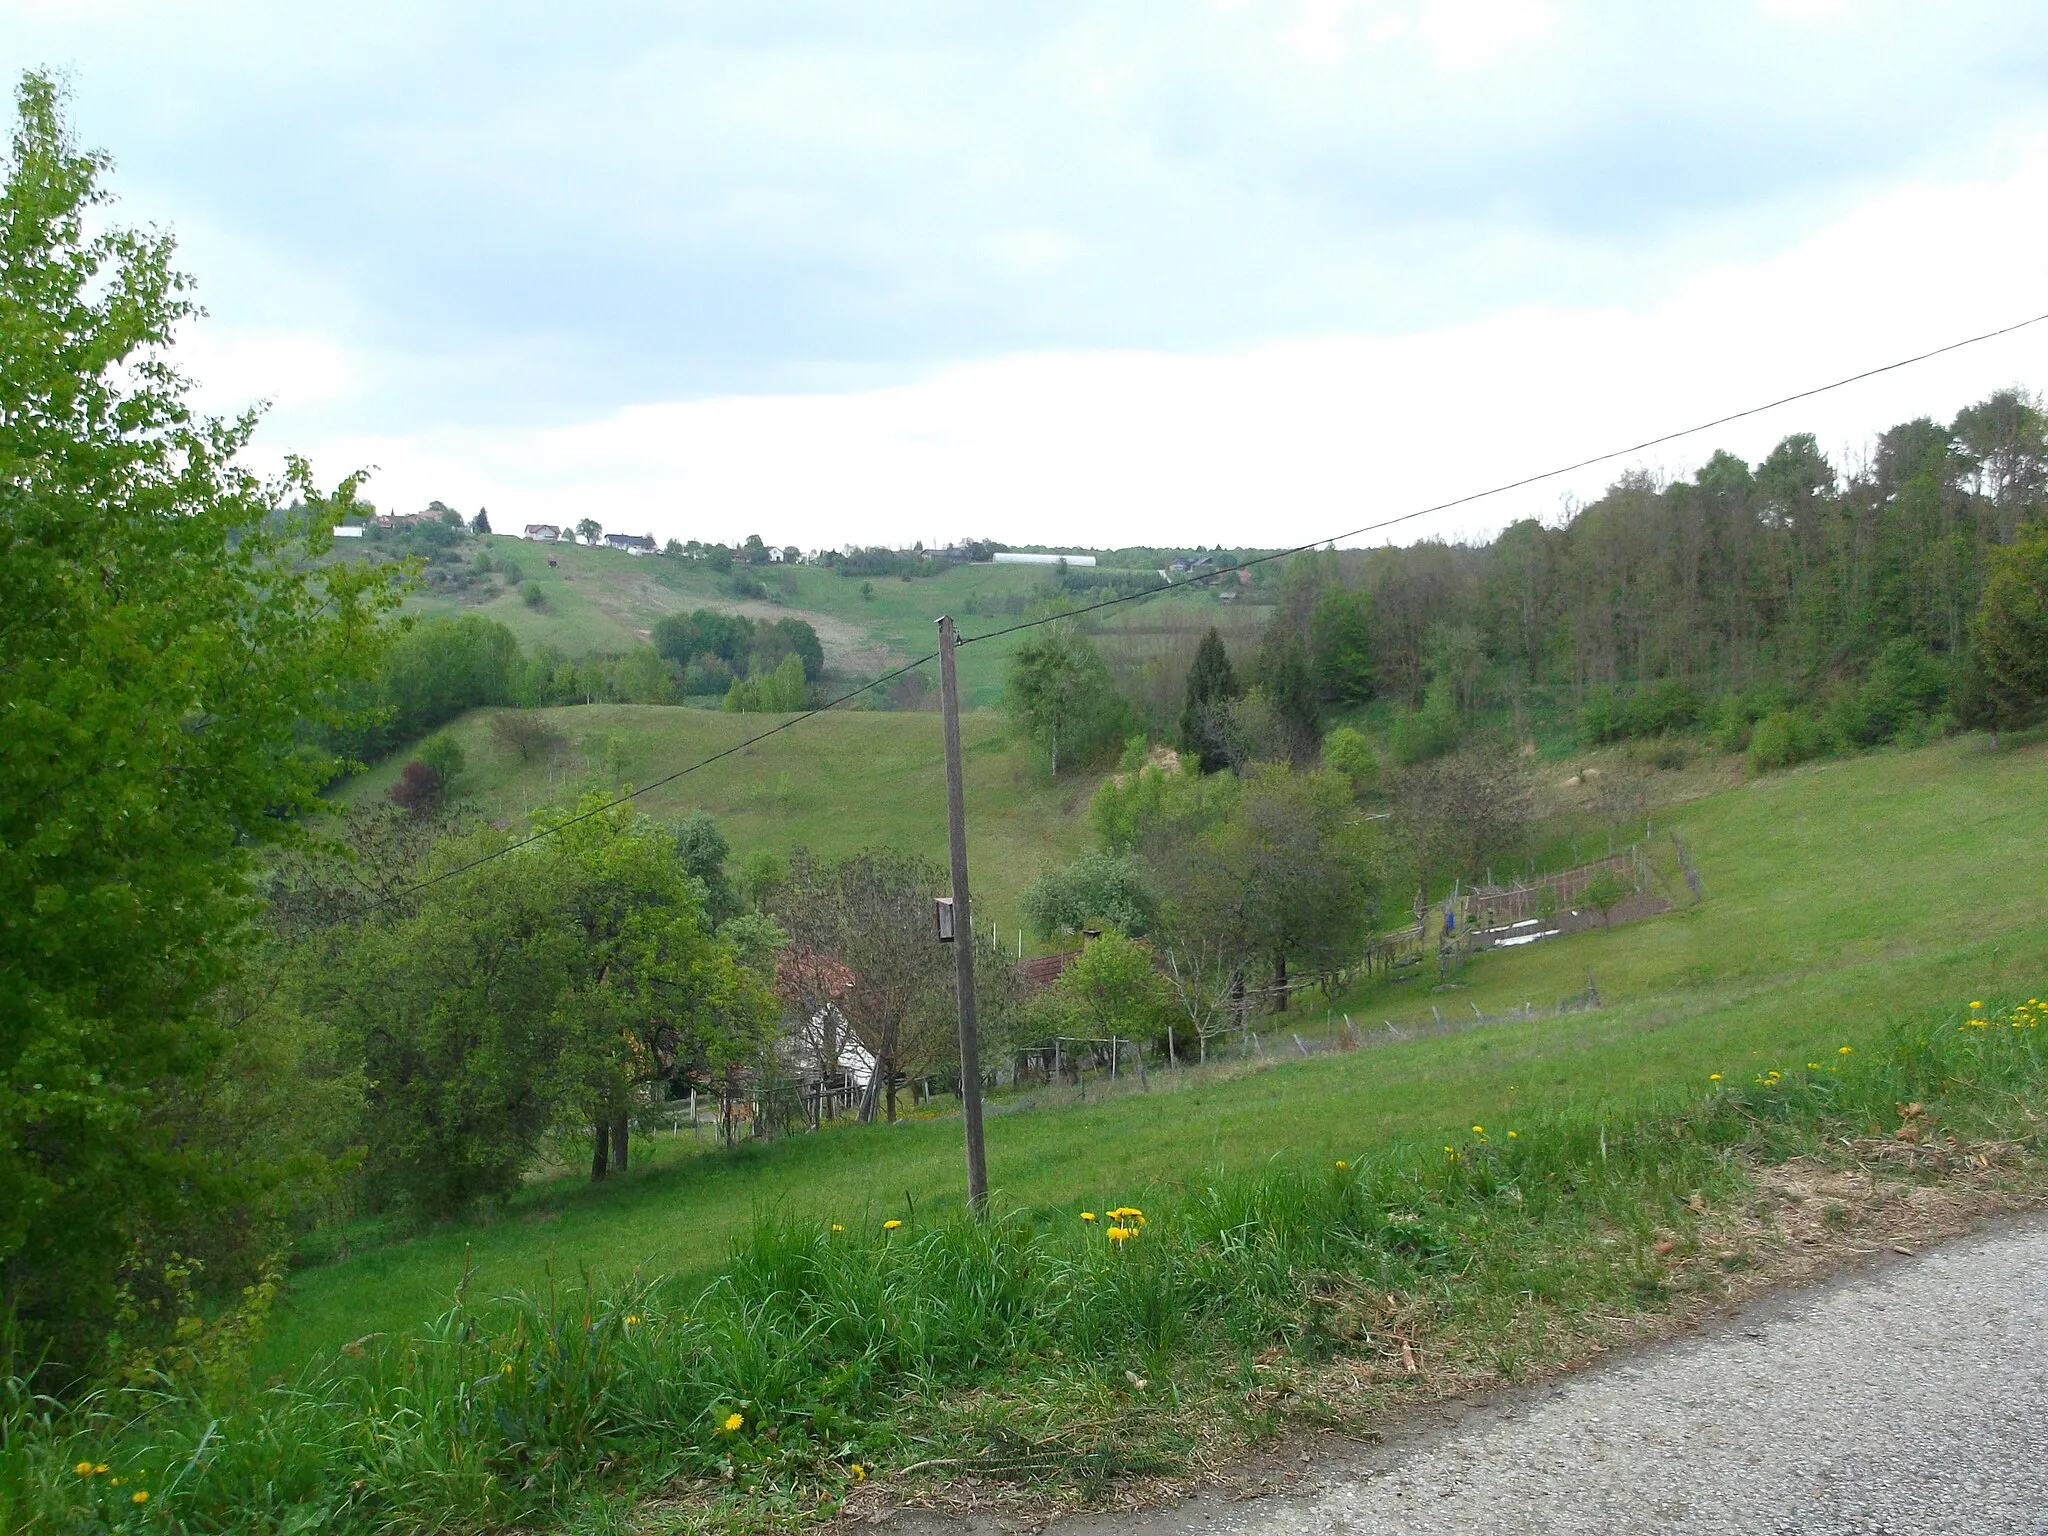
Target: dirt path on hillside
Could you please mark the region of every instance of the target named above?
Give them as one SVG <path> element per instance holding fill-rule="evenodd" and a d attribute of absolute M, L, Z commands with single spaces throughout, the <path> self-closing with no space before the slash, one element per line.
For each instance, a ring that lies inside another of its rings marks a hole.
<path fill-rule="evenodd" d="M 1911 1532 L 1915 1536 L 2048 1532 L 2048 1257 L 2048 1218 L 2033 1214 L 1915 1254 L 1904 1243 L 1868 1267 L 1814 1288 L 1765 1294 L 1696 1338 L 1631 1352 L 1578 1376 L 1474 1405 L 1452 1402 L 1427 1411 L 1386 1442 L 1279 1469 L 1261 1482 L 1287 1491 L 1239 1502 L 1208 1496 L 1149 1513 L 1074 1517 L 1050 1528 L 1078 1536 L 1158 1536 L 1189 1531 L 1232 1536 L 1300 1536 L 1304 1533 L 1534 1533 Z M 1006 1527 L 995 1517 L 947 1522 L 955 1531 L 992 1532 Z"/>

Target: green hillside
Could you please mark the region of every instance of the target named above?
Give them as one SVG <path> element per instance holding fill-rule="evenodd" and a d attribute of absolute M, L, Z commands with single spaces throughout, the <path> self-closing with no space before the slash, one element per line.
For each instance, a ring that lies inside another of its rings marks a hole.
<path fill-rule="evenodd" d="M 1868 1042 L 1899 1018 L 1960 1017 L 1971 1001 L 2010 1002 L 2048 989 L 2048 887 L 2037 877 L 2048 834 L 2048 746 L 1993 752 L 1975 737 L 1912 752 L 1889 751 L 1746 783 L 1673 810 L 1706 882 L 1703 906 L 1476 959 L 1456 992 L 1382 986 L 1337 1003 L 1363 1026 L 1552 1003 L 1596 977 L 1605 1007 L 1274 1065 L 1262 1073 L 1179 1082 L 1155 1071 L 1149 1091 L 1078 1107 L 998 1113 L 989 1122 L 989 1169 L 1002 1201 L 1038 1207 L 1143 1199 L 1223 1165 L 1242 1169 L 1274 1157 L 1324 1159 L 1396 1138 L 1448 1138 L 1475 1124 L 1513 1127 L 1517 1113 L 1605 1102 L 1806 1061 Z M 505 1212 L 394 1243 L 365 1228 L 295 1275 L 265 1353 L 273 1369 L 368 1330 L 412 1327 L 442 1307 L 468 1264 L 475 1296 L 535 1285 L 586 1266 L 709 1271 L 763 1209 L 860 1220 L 914 1202 L 921 1213 L 958 1205 L 958 1122 L 843 1130 L 706 1156 L 683 1134 L 622 1182 L 595 1189 L 574 1176 L 534 1183 Z M 977 846 L 993 846 L 986 818 L 1001 801 L 1000 752 L 979 734 Z M 1020 794 L 1016 822 L 1073 840 L 1075 830 L 1045 803 Z M 1265 1026 L 1281 1052 L 1289 1029 L 1314 1030 L 1313 1016 Z"/>
<path fill-rule="evenodd" d="M 808 849 L 831 856 L 884 844 L 944 860 L 946 845 L 941 716 L 931 711 L 835 711 L 761 742 L 672 784 L 652 790 L 638 803 L 664 821 L 701 809 L 713 814 L 737 851 Z M 533 808 L 572 796 L 593 778 L 607 787 L 645 785 L 773 726 L 787 717 L 665 706 L 596 705 L 538 711 L 564 736 L 564 748 L 552 761 L 525 763 L 490 737 L 491 710 L 474 711 L 448 727 L 467 757 L 462 789 L 487 817 L 518 821 Z M 1085 810 L 1101 775 L 1069 774 L 1052 783 L 993 710 L 963 714 L 963 744 L 971 828 L 970 853 L 977 917 L 1014 934 L 1022 890 L 1043 867 L 1072 860 L 1087 847 Z M 347 800 L 381 796 L 396 777 L 403 754 L 396 754 L 342 789 Z"/>
<path fill-rule="evenodd" d="M 951 613 L 966 637 L 999 629 L 1037 610 L 1053 590 L 1045 568 L 988 564 L 957 566 L 914 579 L 849 577 L 819 566 L 772 566 L 748 573 L 768 595 L 742 598 L 732 595 L 730 579 L 693 564 L 574 544 L 540 545 L 507 535 L 466 536 L 455 548 L 466 568 L 478 552 L 517 563 L 525 578 L 517 587 L 482 579 L 461 590 L 422 589 L 408 597 L 404 611 L 421 614 L 480 612 L 505 623 L 525 647 L 552 645 L 572 656 L 621 651 L 647 642 L 654 623 L 668 613 L 703 607 L 760 618 L 799 617 L 818 631 L 830 671 L 839 678 L 870 677 L 932 651 L 936 618 Z M 1126 606 L 1105 617 L 1113 660 L 1118 637 L 1127 635 L 1133 657 L 1149 653 L 1159 632 L 1214 622 L 1234 633 L 1255 624 L 1264 611 L 1224 604 L 1208 588 L 1191 588 Z M 992 706 L 999 696 L 1009 640 L 964 649 L 959 660 L 963 697 L 971 707 Z M 341 541 L 334 558 L 353 561 L 383 557 L 378 544 Z M 529 586 L 543 593 L 543 606 L 531 606 L 524 595 Z"/>

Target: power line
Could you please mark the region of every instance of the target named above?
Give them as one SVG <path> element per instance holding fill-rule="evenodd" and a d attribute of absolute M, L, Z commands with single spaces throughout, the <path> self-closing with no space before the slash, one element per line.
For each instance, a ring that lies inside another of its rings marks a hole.
<path fill-rule="evenodd" d="M 1829 392 L 2048 321 L 2045 313 L 1677 430 L 1346 531 L 1259 556 L 1168 586 L 1126 594 L 956 641 L 961 646 L 995 639 L 1194 585 L 1316 549 L 1335 540 L 1355 538 L 1624 457 Z M 830 700 L 637 789 L 371 903 L 366 912 L 411 895 L 538 842 L 560 830 L 605 813 L 825 713 L 936 658 L 933 651 Z"/>
<path fill-rule="evenodd" d="M 1195 585 L 1281 559 L 1465 505 L 1637 453 L 1925 361 L 2048 321 L 2046 313 L 1706 421 L 1606 452 L 1307 543 L 1265 554 L 1173 585 Z M 959 641 L 963 645 L 1001 637 L 1063 618 L 1071 618 L 1157 594 L 1167 588 L 1151 588 Z"/>
<path fill-rule="evenodd" d="M 785 721 L 608 802 L 579 813 L 458 866 L 436 874 L 370 904 L 363 911 L 372 911 L 399 898 L 412 895 L 538 842 L 563 829 L 604 814 L 760 742 L 788 730 L 911 671 L 937 657 L 933 651 Z"/>

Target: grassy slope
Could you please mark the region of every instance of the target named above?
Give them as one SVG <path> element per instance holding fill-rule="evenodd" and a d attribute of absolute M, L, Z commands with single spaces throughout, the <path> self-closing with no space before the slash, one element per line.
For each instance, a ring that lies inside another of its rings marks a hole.
<path fill-rule="evenodd" d="M 945 813 L 941 721 L 935 712 L 843 712 L 814 719 L 641 798 L 647 812 L 667 821 L 699 808 L 710 811 L 737 850 L 808 848 L 831 856 L 881 844 L 945 858 Z M 599 705 L 543 711 L 570 743 L 558 765 L 525 764 L 490 740 L 490 710 L 472 712 L 449 727 L 466 754 L 465 787 L 488 816 L 518 819 L 535 806 L 573 796 L 591 764 L 603 761 L 603 737 L 617 743 L 620 783 L 643 786 L 788 717 L 657 706 Z M 1023 888 L 1045 866 L 1068 861 L 1086 849 L 1085 811 L 1100 775 L 1076 774 L 1051 784 L 994 711 L 973 711 L 962 716 L 971 823 L 970 856 L 978 917 L 1014 932 Z M 346 786 L 347 797 L 382 796 L 397 773 L 396 756 Z"/>
<path fill-rule="evenodd" d="M 1496 1009 L 1567 995 L 1595 973 L 1607 1008 L 1287 1065 L 1243 1078 L 1075 1109 L 999 1116 L 988 1127 L 991 1175 L 1006 1201 L 1043 1206 L 1143 1198 L 1147 1189 L 1280 1155 L 1326 1159 L 1390 1137 L 1446 1138 L 1473 1124 L 1512 1127 L 1518 1107 L 1600 1099 L 1808 1059 L 1871 1038 L 1886 1019 L 2041 991 L 2048 964 L 2048 888 L 2039 877 L 2041 847 L 2048 846 L 2048 747 L 1991 754 L 1973 739 L 1912 753 L 1885 753 L 1743 785 L 1677 812 L 1707 885 L 1709 902 L 1694 911 L 1482 958 L 1467 974 L 1470 989 L 1429 997 L 1390 987 L 1346 1003 L 1369 1019 L 1426 1017 L 1429 1002 Z M 925 1210 L 958 1202 L 957 1122 L 846 1130 L 719 1157 L 674 1156 L 606 1189 L 567 1179 L 532 1187 L 505 1214 L 298 1272 L 266 1351 L 272 1369 L 363 1331 L 408 1327 L 443 1306 L 468 1257 L 475 1264 L 473 1294 L 534 1285 L 584 1265 L 708 1270 L 756 1211 L 777 1206 L 870 1221 L 912 1197 Z"/>
<path fill-rule="evenodd" d="M 571 655 L 620 651 L 645 641 L 654 622 L 669 612 L 705 607 L 762 617 L 795 616 L 812 621 L 825 645 L 828 665 L 839 676 L 871 676 L 931 651 L 935 618 L 951 612 L 965 636 L 992 631 L 1018 621 L 1017 601 L 1036 602 L 1047 590 L 1047 572 L 1031 567 L 983 565 L 953 568 L 929 578 L 874 578 L 870 597 L 862 598 L 863 580 L 812 567 L 770 567 L 756 574 L 771 593 L 767 600 L 734 598 L 721 590 L 721 579 L 709 572 L 659 558 L 636 558 L 615 550 L 574 545 L 542 546 L 502 534 L 461 546 L 465 562 L 483 545 L 496 557 L 512 557 L 547 600 L 544 610 L 527 606 L 523 587 L 506 589 L 489 602 L 470 602 L 423 591 L 407 599 L 406 611 L 424 614 L 480 612 L 503 621 L 527 647 L 549 643 Z M 963 695 L 971 708 L 993 705 L 998 697 L 1009 640 L 963 649 L 960 660 Z M 1132 605 L 1151 616 L 1182 609 L 1229 621 L 1231 616 L 1207 590 L 1191 589 L 1159 604 Z M 339 558 L 361 558 L 365 551 L 343 545 Z"/>

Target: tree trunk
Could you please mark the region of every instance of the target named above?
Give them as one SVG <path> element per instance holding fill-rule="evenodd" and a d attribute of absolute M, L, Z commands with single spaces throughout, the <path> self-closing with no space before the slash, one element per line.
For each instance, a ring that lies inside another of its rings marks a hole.
<path fill-rule="evenodd" d="M 1286 1012 L 1288 1006 L 1286 956 L 1283 950 L 1275 952 L 1274 961 L 1275 987 L 1275 998 L 1270 1012 Z"/>
<path fill-rule="evenodd" d="M 611 1162 L 614 1170 L 623 1174 L 628 1168 L 629 1126 L 627 1113 L 622 1111 L 615 1115 L 610 1128 Z"/>
<path fill-rule="evenodd" d="M 606 1178 L 608 1169 L 608 1150 L 609 1138 L 607 1126 L 601 1121 L 595 1121 L 593 1129 L 593 1152 L 590 1178 L 594 1182 L 601 1182 Z"/>

